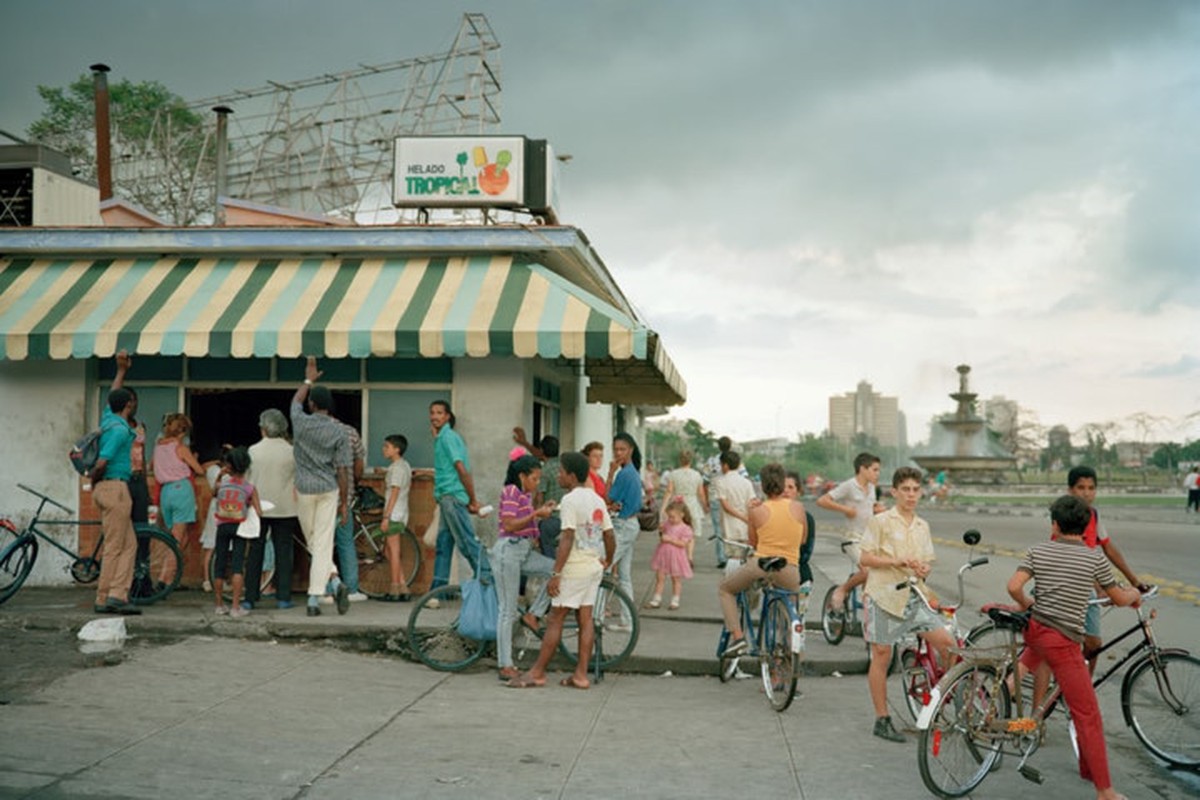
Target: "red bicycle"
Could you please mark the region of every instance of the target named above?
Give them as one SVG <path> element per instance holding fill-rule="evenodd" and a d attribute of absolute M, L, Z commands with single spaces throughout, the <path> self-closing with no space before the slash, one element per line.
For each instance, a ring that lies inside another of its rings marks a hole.
<path fill-rule="evenodd" d="M 939 665 L 936 654 L 924 637 L 917 635 L 906 640 L 900 651 L 900 671 L 905 705 L 914 723 L 925 705 L 929 703 L 932 689 L 953 664 Z M 967 634 L 958 624 L 957 613 L 962 604 L 964 596 L 964 577 L 966 572 L 990 562 L 987 556 L 972 557 L 973 549 L 983 538 L 979 530 L 971 529 L 963 533 L 962 540 L 969 548 L 967 561 L 958 569 L 958 602 L 952 605 L 932 603 L 924 588 L 914 577 L 897 585 L 898 589 L 909 588 L 931 612 L 941 617 L 959 647 L 966 646 Z"/>

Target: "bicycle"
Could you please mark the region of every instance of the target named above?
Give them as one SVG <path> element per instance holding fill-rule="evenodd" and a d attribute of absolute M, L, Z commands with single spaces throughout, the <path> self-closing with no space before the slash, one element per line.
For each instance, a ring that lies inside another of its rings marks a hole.
<path fill-rule="evenodd" d="M 743 653 L 730 656 L 725 654 L 732 633 L 724 626 L 717 644 L 718 676 L 721 682 L 729 681 L 737 670 L 740 657 L 758 658 L 764 691 L 769 704 L 778 712 L 783 712 L 789 707 L 795 695 L 801 655 L 804 649 L 804 616 L 811 587 L 808 583 L 802 585 L 798 594 L 772 585 L 768 579 L 759 579 L 749 590 L 737 593 L 738 613 L 748 649 Z M 777 556 L 759 559 L 759 565 L 768 575 L 785 567 L 787 560 Z M 761 592 L 762 603 L 757 626 L 753 618 L 749 594 L 752 590 Z M 753 548 L 743 542 L 721 539 L 727 545 L 736 546 L 745 550 L 747 559 L 755 557 Z"/>
<path fill-rule="evenodd" d="M 446 585 L 432 590 L 418 599 L 410 615 L 407 629 L 407 638 L 410 648 L 420 661 L 435 670 L 459 672 L 479 660 L 488 648 L 489 642 L 465 637 L 458 632 L 457 625 L 462 606 L 461 591 L 459 585 Z M 593 624 L 595 631 L 595 642 L 592 657 L 593 667 L 598 670 L 610 669 L 619 665 L 631 654 L 636 645 L 640 631 L 640 625 L 635 605 L 610 574 L 602 577 L 593 606 Z M 558 651 L 571 665 L 577 663 L 578 624 L 569 614 L 565 621 Z M 543 627 L 533 628 L 525 620 L 526 607 L 517 611 L 519 624 L 540 640 L 545 632 Z M 629 619 L 628 626 L 604 626 L 605 617 L 615 615 Z M 490 578 L 490 572 L 485 563 L 480 569 Z"/>
<path fill-rule="evenodd" d="M 15 538 L 0 550 L 0 603 L 5 602 L 19 590 L 31 572 L 38 558 L 40 538 L 72 559 L 68 571 L 75 582 L 82 584 L 94 583 L 99 577 L 104 536 L 102 532 L 90 554 L 85 556 L 68 548 L 41 530 L 38 525 L 69 525 L 78 527 L 101 524 L 99 520 L 42 519 L 42 514 L 48 504 L 68 514 L 75 513 L 72 509 L 19 482 L 17 487 L 41 499 L 29 523 L 20 531 L 10 519 L 0 519 L 0 529 L 6 530 Z M 137 523 L 134 527 L 139 546 L 128 600 L 136 604 L 149 604 L 166 597 L 179 585 L 183 570 L 182 556 L 173 536 L 153 526 Z M 157 578 L 164 575 L 171 578 L 165 582 Z"/>
<path fill-rule="evenodd" d="M 394 527 L 400 523 L 392 523 L 393 530 L 384 535 L 380 530 L 383 507 L 365 508 L 363 504 L 363 495 L 360 491 L 352 501 L 352 510 L 354 515 L 355 543 L 358 565 L 360 591 L 374 599 L 380 599 L 391 592 L 391 566 L 386 554 L 386 540 L 392 536 L 399 536 L 400 546 L 401 573 L 406 586 L 412 587 L 418 575 L 422 561 L 421 546 L 415 534 L 405 524 L 397 534 Z"/>
<path fill-rule="evenodd" d="M 821 627 L 825 640 L 830 644 L 836 646 L 842 642 L 849 627 L 861 629 L 860 614 L 864 607 L 858 586 L 851 589 L 846 595 L 842 607 L 836 607 L 832 600 L 838 586 L 834 585 L 827 591 L 822 604 Z M 856 541 L 847 540 L 840 543 L 841 550 L 850 563 L 849 577 L 853 577 L 858 572 L 858 566 L 849 552 L 850 548 L 857 545 Z"/>
<path fill-rule="evenodd" d="M 905 705 L 915 722 L 922 708 L 929 702 L 931 691 L 947 670 L 939 664 L 935 653 L 924 637 L 916 636 L 907 639 L 900 649 L 899 664 Z M 966 572 L 989 563 L 987 555 L 972 558 L 969 550 L 968 560 L 957 570 L 958 602 L 952 605 L 942 604 L 935 607 L 920 583 L 914 577 L 897 585 L 897 589 L 908 588 L 924 605 L 930 613 L 940 616 L 960 648 L 966 644 L 965 635 L 958 623 L 957 612 L 962 605 L 965 594 L 964 577 Z M 962 540 L 970 548 L 974 548 L 981 540 L 982 536 L 978 530 L 971 529 L 963 533 Z"/>
<path fill-rule="evenodd" d="M 1011 680 L 1021 652 L 1018 635 L 1028 622 L 1029 613 L 993 606 L 987 613 L 996 628 L 1006 635 L 1009 643 L 1000 647 L 970 647 L 960 650 L 963 661 L 948 672 L 934 689 L 931 699 L 917 721 L 920 732 L 919 769 L 927 789 L 945 798 L 964 796 L 978 786 L 996 766 L 1003 753 L 1021 756 L 1016 770 L 1031 782 L 1042 783 L 1041 773 L 1026 762 L 1044 741 L 1046 721 L 1061 698 L 1061 688 L 1054 686 L 1038 709 L 1026 710 L 1023 682 Z M 1200 661 L 1185 649 L 1160 647 L 1155 640 L 1151 622 L 1156 613 L 1137 607 L 1137 623 L 1099 649 L 1101 653 L 1139 632 L 1143 641 L 1129 648 L 1109 669 L 1092 680 L 1097 689 L 1128 664 L 1121 686 L 1121 702 L 1124 721 L 1148 752 L 1172 766 L 1193 769 L 1200 767 L 1200 742 L 1195 734 L 1200 717 Z M 1142 595 L 1145 601 L 1157 596 L 1157 586 Z M 1108 605 L 1107 597 L 1089 602 Z M 1077 746 L 1071 727 L 1072 746 Z"/>

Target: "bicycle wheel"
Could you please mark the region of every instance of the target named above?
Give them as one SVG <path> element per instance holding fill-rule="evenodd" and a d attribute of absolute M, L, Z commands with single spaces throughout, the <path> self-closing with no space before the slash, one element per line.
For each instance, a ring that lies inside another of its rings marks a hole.
<path fill-rule="evenodd" d="M 1121 697 L 1125 720 L 1144 747 L 1156 756 L 1171 765 L 1188 768 L 1200 767 L 1200 659 L 1184 652 L 1170 651 L 1146 656 L 1131 668 L 1123 683 Z"/>
<path fill-rule="evenodd" d="M 487 643 L 462 636 L 456 631 L 462 606 L 461 588 L 456 585 L 447 585 L 433 590 L 420 597 L 410 615 L 407 628 L 407 639 L 413 654 L 422 662 L 436 670 L 454 672 L 461 671 L 476 661 L 483 655 Z"/>
<path fill-rule="evenodd" d="M 275 572 L 272 554 L 268 560 L 268 553 L 273 552 L 273 542 L 266 542 L 264 549 L 264 563 L 259 583 L 260 589 L 259 596 L 260 598 L 266 595 L 275 578 Z M 223 601 L 232 601 L 232 558 L 226 560 L 226 567 L 224 573 L 220 576 L 223 582 L 222 597 Z M 208 579 L 214 586 L 217 578 L 217 560 L 215 554 L 209 559 L 208 570 Z M 237 538 L 234 542 L 235 546 L 242 546 L 249 549 L 249 540 Z M 248 563 L 249 557 L 248 551 L 243 561 Z"/>
<path fill-rule="evenodd" d="M 944 798 L 956 798 L 968 794 L 984 780 L 1000 755 L 1002 739 L 991 735 L 989 728 L 991 721 L 1007 719 L 1010 713 L 1010 698 L 1004 681 L 996 679 L 997 670 L 989 665 L 964 663 L 952 669 L 937 686 L 936 704 L 929 726 L 920 731 L 918 756 L 919 770 L 925 786 L 933 793 Z"/>
<path fill-rule="evenodd" d="M 182 556 L 175 538 L 171 535 L 153 526 L 139 524 L 134 527 L 139 544 L 135 560 L 133 580 L 130 587 L 129 600 L 136 604 L 149 604 L 165 598 L 179 585 L 183 570 Z"/>
<path fill-rule="evenodd" d="M 593 609 L 593 623 L 596 629 L 593 660 L 598 660 L 600 669 L 610 669 L 625 660 L 635 648 L 640 632 L 640 622 L 634 604 L 611 576 L 605 575 L 601 582 Z M 573 614 L 567 614 L 558 650 L 572 665 L 578 662 L 578 628 Z"/>
<path fill-rule="evenodd" d="M 832 599 L 837 587 L 832 587 L 827 591 L 822 604 L 822 612 L 821 621 L 823 636 L 830 645 L 838 645 L 844 639 L 846 631 L 846 613 L 844 604 L 839 609 L 833 606 Z"/>
<path fill-rule="evenodd" d="M 360 527 L 355 539 L 355 544 L 358 560 L 360 590 L 372 598 L 381 598 L 391 591 L 391 566 L 386 553 L 386 543 L 390 536 L 382 534 L 377 523 L 371 523 Z M 406 586 L 411 586 L 415 580 L 421 564 L 420 546 L 414 534 L 406 528 L 398 534 L 391 534 L 399 537 L 400 549 L 401 573 Z"/>
<path fill-rule="evenodd" d="M 20 537 L 9 543 L 0 554 L 0 603 L 5 602 L 20 589 L 36 562 L 39 547 L 36 538 L 32 535 Z"/>
<path fill-rule="evenodd" d="M 763 685 L 768 702 L 778 713 L 786 710 L 794 699 L 799 669 L 799 653 L 793 651 L 791 646 L 792 618 L 785 602 L 776 598 L 769 603 L 761 629 L 760 665 Z"/>
<path fill-rule="evenodd" d="M 900 657 L 900 672 L 902 691 L 906 707 L 914 723 L 921 711 L 929 701 L 932 688 L 929 674 L 920 662 L 918 648 L 913 646 L 905 647 Z"/>

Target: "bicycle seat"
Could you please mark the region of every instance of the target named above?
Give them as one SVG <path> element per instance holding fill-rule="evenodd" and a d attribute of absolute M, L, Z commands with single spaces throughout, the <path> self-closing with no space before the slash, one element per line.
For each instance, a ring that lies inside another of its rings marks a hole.
<path fill-rule="evenodd" d="M 1029 612 L 1018 611 L 1001 606 L 991 606 L 986 608 L 986 612 L 989 618 L 996 624 L 997 628 L 1016 631 L 1023 631 L 1027 627 L 1029 619 Z"/>
<path fill-rule="evenodd" d="M 764 557 L 758 559 L 758 566 L 765 572 L 774 572 L 783 569 L 787 564 L 787 559 L 781 556 L 776 556 L 772 557 Z"/>

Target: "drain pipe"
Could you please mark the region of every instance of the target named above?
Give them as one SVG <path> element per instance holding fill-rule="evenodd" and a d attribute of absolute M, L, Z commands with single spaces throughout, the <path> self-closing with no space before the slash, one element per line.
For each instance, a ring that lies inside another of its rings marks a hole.
<path fill-rule="evenodd" d="M 234 112 L 227 106 L 220 105 L 211 108 L 217 115 L 216 142 L 216 158 L 215 201 L 214 222 L 215 226 L 224 226 L 226 221 L 225 212 L 221 199 L 226 196 L 227 188 L 227 129 L 228 115 Z"/>
<path fill-rule="evenodd" d="M 99 198 L 102 203 L 113 196 L 109 109 L 110 103 L 106 74 L 111 70 L 107 65 L 99 63 L 90 66 L 94 80 L 94 114 L 96 145 L 96 166 L 99 189 Z"/>

